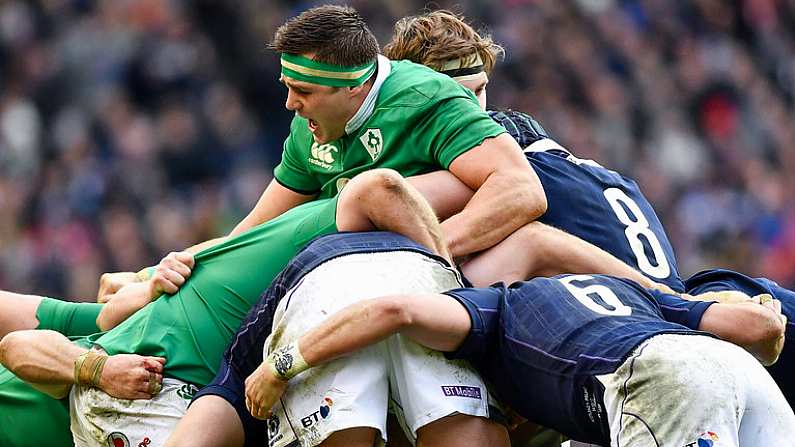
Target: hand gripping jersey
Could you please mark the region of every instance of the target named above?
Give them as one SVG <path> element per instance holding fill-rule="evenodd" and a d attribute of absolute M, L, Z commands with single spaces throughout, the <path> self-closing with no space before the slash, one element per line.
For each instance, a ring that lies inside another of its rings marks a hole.
<path fill-rule="evenodd" d="M 766 293 L 781 301 L 782 307 L 782 312 L 788 319 L 785 336 L 786 340 L 784 347 L 777 363 L 767 368 L 768 371 L 780 388 L 790 405 L 795 408 L 795 380 L 793 380 L 793 373 L 795 366 L 795 292 L 781 287 L 775 282 L 765 278 L 752 278 L 740 273 L 723 269 L 701 271 L 684 281 L 688 293 L 694 295 L 711 291 L 737 290 L 751 296 Z"/>
<path fill-rule="evenodd" d="M 492 382 L 496 396 L 528 419 L 561 432 L 577 440 L 610 445 L 610 439 L 601 396 L 602 389 L 594 376 L 614 372 L 638 345 L 657 334 L 703 334 L 696 331 L 704 312 L 712 303 L 687 301 L 655 291 L 648 291 L 629 281 L 606 276 L 564 275 L 553 278 L 536 278 L 527 282 L 518 282 L 507 288 L 501 285 L 489 288 L 452 290 L 446 293 L 459 301 L 469 312 L 472 322 L 470 333 L 460 348 L 448 357 L 468 359 L 488 382 Z"/>
<path fill-rule="evenodd" d="M 356 174 L 375 168 L 392 168 L 405 177 L 447 168 L 456 157 L 487 140 L 506 131 L 495 123 L 481 110 L 473 94 L 448 77 L 424 66 L 405 61 L 390 62 L 379 57 L 378 74 L 373 88 L 359 111 L 346 126 L 346 134 L 340 139 L 319 146 L 314 140 L 306 120 L 296 115 L 291 125 L 290 134 L 285 142 L 281 163 L 274 169 L 274 176 L 279 183 L 290 189 L 303 194 L 319 194 L 319 198 L 332 197 Z"/>
<path fill-rule="evenodd" d="M 548 202 L 547 212 L 537 220 L 574 235 L 610 253 L 656 282 L 662 283 L 681 293 L 684 287 L 677 271 L 674 252 L 662 225 L 653 209 L 635 181 L 603 167 L 591 160 L 578 159 L 548 137 L 543 128 L 528 116 L 520 112 L 489 112 L 493 119 L 502 124 L 515 139 L 523 144 L 527 158 L 542 183 Z"/>
<path fill-rule="evenodd" d="M 292 209 L 282 215 L 215 246 L 206 249 L 195 255 L 195 266 L 190 277 L 176 294 L 161 297 L 144 307 L 115 328 L 105 333 L 90 336 L 90 340 L 103 348 L 108 354 L 131 353 L 167 358 L 164 375 L 199 386 L 207 384 L 215 375 L 223 352 L 244 317 L 273 279 L 299 250 L 315 236 L 336 231 L 335 216 L 336 202 L 335 198 L 310 202 Z"/>

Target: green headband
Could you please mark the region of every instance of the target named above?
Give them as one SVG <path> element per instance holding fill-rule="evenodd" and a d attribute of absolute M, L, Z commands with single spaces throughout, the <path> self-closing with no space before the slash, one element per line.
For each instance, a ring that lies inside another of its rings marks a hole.
<path fill-rule="evenodd" d="M 334 87 L 350 87 L 360 85 L 370 78 L 376 68 L 376 60 L 359 66 L 344 67 L 315 61 L 299 55 L 281 53 L 281 73 L 286 76 L 299 81 Z"/>

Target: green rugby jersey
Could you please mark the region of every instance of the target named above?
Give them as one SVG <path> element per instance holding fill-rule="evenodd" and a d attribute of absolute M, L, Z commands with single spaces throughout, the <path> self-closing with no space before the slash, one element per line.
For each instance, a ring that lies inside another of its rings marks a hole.
<path fill-rule="evenodd" d="M 165 375 L 201 386 L 206 385 L 214 376 L 220 364 L 223 352 L 245 316 L 274 278 L 300 249 L 316 236 L 336 231 L 335 213 L 337 197 L 329 199 L 318 200 L 299 206 L 272 220 L 195 255 L 195 266 L 190 277 L 175 295 L 164 295 L 137 312 L 117 327 L 103 334 L 95 334 L 89 338 L 111 355 L 123 353 L 166 357 Z"/>
<path fill-rule="evenodd" d="M 278 182 L 289 189 L 305 194 L 318 194 L 319 198 L 334 197 L 349 179 L 361 172 L 376 168 L 391 168 L 406 176 L 416 175 L 447 168 L 456 157 L 482 143 L 486 139 L 506 132 L 482 111 L 474 95 L 449 77 L 426 67 L 407 61 L 389 61 L 379 56 L 379 72 L 370 94 L 376 100 L 369 110 L 367 101 L 346 126 L 346 135 L 337 140 L 321 145 L 314 142 L 307 120 L 296 115 L 292 122 L 290 133 L 285 142 L 281 163 L 273 171 Z"/>
<path fill-rule="evenodd" d="M 49 446 L 56 447 L 74 447 L 70 430 L 70 420 L 67 400 L 57 400 L 33 388 L 4 367 L 0 366 L 0 446 L 31 447 Z"/>

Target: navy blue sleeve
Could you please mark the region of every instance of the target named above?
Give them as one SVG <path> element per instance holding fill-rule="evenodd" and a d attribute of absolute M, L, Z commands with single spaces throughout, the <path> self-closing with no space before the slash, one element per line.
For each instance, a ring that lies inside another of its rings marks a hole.
<path fill-rule="evenodd" d="M 661 311 L 663 316 L 667 321 L 680 324 L 697 331 L 703 315 L 709 306 L 715 303 L 714 301 L 693 301 L 685 300 L 679 297 L 661 292 L 656 290 L 649 290 L 656 301 Z"/>
<path fill-rule="evenodd" d="M 500 308 L 506 289 L 501 286 L 486 288 L 465 288 L 448 291 L 444 293 L 455 299 L 464 306 L 470 316 L 472 326 L 469 333 L 464 341 L 456 351 L 445 354 L 450 359 L 463 359 L 476 362 L 485 356 L 488 349 L 494 346 L 493 340 L 499 329 L 499 323 Z"/>

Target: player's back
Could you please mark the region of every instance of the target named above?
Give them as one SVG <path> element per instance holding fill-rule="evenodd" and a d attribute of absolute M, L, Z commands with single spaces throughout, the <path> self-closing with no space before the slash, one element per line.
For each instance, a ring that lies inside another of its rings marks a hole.
<path fill-rule="evenodd" d="M 653 209 L 635 181 L 605 168 L 590 160 L 578 159 L 548 139 L 542 139 L 530 146 L 526 151 L 527 158 L 537 174 L 547 195 L 548 209 L 539 221 L 563 230 L 599 247 L 639 270 L 648 277 L 681 292 L 684 288 L 676 267 L 674 252 L 662 225 Z M 534 151 L 539 146 L 553 149 L 546 151 Z"/>
<path fill-rule="evenodd" d="M 470 289 L 452 291 L 447 293 L 466 298 L 470 296 L 484 318 L 499 318 L 499 322 L 484 325 L 495 329 L 489 335 L 482 355 L 469 357 L 483 376 L 495 386 L 498 397 L 532 421 L 572 435 L 577 439 L 595 442 L 606 439 L 600 386 L 594 376 L 614 372 L 634 349 L 649 337 L 662 333 L 688 333 L 695 332 L 679 322 L 697 326 L 700 316 L 709 304 L 687 302 L 672 296 L 646 290 L 629 281 L 598 275 L 566 275 L 553 278 L 536 278 L 530 281 L 515 283 L 510 288 Z"/>

